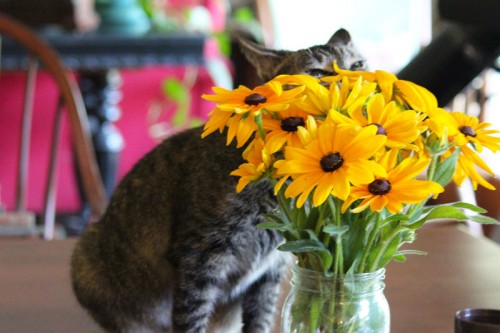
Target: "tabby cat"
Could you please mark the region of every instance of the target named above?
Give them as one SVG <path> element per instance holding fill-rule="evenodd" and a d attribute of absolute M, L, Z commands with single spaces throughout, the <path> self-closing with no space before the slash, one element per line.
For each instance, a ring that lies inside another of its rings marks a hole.
<path fill-rule="evenodd" d="M 237 179 L 228 175 L 242 163 L 242 149 L 236 149 L 234 145 L 226 146 L 224 134 L 215 133 L 201 140 L 202 128 L 195 128 L 180 133 L 166 140 L 142 158 L 118 185 L 100 222 L 92 224 L 85 230 L 73 253 L 71 267 L 73 289 L 79 302 L 107 332 L 174 332 L 199 333 L 216 331 L 227 333 L 232 332 L 267 333 L 272 329 L 281 278 L 284 274 L 289 256 L 274 249 L 282 240 L 275 231 L 254 228 L 262 219 L 260 215 L 275 208 L 276 204 L 270 183 L 262 181 L 237 194 L 235 190 Z M 317 77 L 332 74 L 332 64 L 335 59 L 340 67 L 353 70 L 364 69 L 364 60 L 355 49 L 348 32 L 342 28 L 332 36 L 328 43 L 297 51 L 282 51 L 272 50 L 248 41 L 241 41 L 241 47 L 261 78 L 266 81 L 279 74 L 306 73 Z"/>

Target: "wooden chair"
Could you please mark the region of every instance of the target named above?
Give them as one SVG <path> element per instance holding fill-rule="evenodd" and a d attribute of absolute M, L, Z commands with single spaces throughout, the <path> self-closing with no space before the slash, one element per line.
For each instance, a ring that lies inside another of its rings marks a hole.
<path fill-rule="evenodd" d="M 41 219 L 44 226 L 43 237 L 47 239 L 53 239 L 54 233 L 56 206 L 56 194 L 58 151 L 62 119 L 64 112 L 67 117 L 71 134 L 73 154 L 76 162 L 76 168 L 84 197 L 90 208 L 91 214 L 91 219 L 97 219 L 104 211 L 107 204 L 107 199 L 97 166 L 90 134 L 88 119 L 80 91 L 74 79 L 65 68 L 56 52 L 32 30 L 23 24 L 7 16 L 0 13 L 0 37 L 2 42 L 8 39 L 25 49 L 28 61 L 24 69 L 26 79 L 22 115 L 22 128 L 20 132 L 18 169 L 15 208 L 14 212 L 0 212 L 0 231 L 12 233 L 16 230 L 25 234 L 33 233 L 33 220 L 34 212 L 27 212 L 28 172 L 30 149 L 30 132 L 32 128 L 32 117 L 37 108 L 33 102 L 36 91 L 35 82 L 38 72 L 42 71 L 49 74 L 58 89 L 59 99 L 57 106 L 53 133 L 46 129 L 47 138 L 52 135 L 48 171 L 45 189 L 30 189 L 34 191 L 45 191 L 45 196 Z M 24 230 L 22 227 L 24 220 Z"/>

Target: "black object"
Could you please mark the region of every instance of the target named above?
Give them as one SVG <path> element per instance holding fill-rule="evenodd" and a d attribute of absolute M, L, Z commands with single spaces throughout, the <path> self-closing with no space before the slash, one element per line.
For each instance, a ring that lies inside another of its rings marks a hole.
<path fill-rule="evenodd" d="M 430 90 L 436 97 L 440 106 L 446 105 L 486 68 L 494 66 L 495 60 L 500 56 L 500 0 L 442 0 L 438 4 L 441 17 L 450 21 L 449 25 L 444 29 L 406 66 L 397 74 L 400 79 L 408 80 L 418 84 Z"/>
<path fill-rule="evenodd" d="M 455 315 L 455 333 L 500 333 L 500 310 L 492 309 L 464 309 L 466 310 L 458 311 Z"/>
<path fill-rule="evenodd" d="M 45 31 L 40 33 L 40 36 L 56 49 L 67 68 L 79 71 L 96 71 L 107 70 L 111 68 L 126 68 L 143 67 L 149 65 L 170 65 L 193 64 L 203 65 L 204 61 L 203 53 L 206 37 L 200 34 L 184 33 L 180 32 L 167 35 L 155 34 L 147 34 L 140 37 L 114 34 L 102 34 L 94 32 L 88 33 L 66 33 L 59 31 Z M 2 48 L 1 66 L 5 69 L 16 69 L 24 67 L 27 60 L 24 52 L 8 39 L 2 39 Z"/>

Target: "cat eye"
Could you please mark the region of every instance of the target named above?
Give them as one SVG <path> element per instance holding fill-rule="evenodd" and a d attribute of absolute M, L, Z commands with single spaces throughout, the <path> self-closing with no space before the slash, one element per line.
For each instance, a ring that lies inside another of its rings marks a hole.
<path fill-rule="evenodd" d="M 365 63 L 363 62 L 365 61 L 358 61 L 354 63 L 353 63 L 350 68 L 350 70 L 357 70 L 363 68 L 364 68 Z"/>
<path fill-rule="evenodd" d="M 310 69 L 306 71 L 307 74 L 317 78 L 334 75 L 334 73 L 321 69 Z"/>

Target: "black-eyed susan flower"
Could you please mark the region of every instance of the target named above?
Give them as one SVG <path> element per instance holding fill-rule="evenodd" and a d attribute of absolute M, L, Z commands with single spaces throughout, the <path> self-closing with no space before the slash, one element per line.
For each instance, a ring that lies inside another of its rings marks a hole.
<path fill-rule="evenodd" d="M 336 74 L 334 75 L 321 78 L 321 81 L 326 82 L 341 82 L 344 78 L 348 79 L 348 86 L 354 84 L 361 77 L 363 81 L 372 82 L 376 82 L 376 73 L 368 71 L 354 71 L 340 68 L 335 60 L 333 64 L 333 69 Z"/>
<path fill-rule="evenodd" d="M 343 200 L 347 198 L 350 192 L 351 183 L 355 184 L 372 181 L 375 175 L 383 175 L 386 171 L 376 163 L 370 159 L 373 154 L 384 145 L 386 138 L 376 134 L 376 127 L 367 127 L 357 131 L 350 127 L 340 127 L 332 122 L 327 121 L 318 128 L 318 137 L 303 148 L 287 147 L 285 151 L 285 160 L 278 164 L 276 172 L 278 176 L 294 178 L 285 191 L 285 196 L 297 198 L 297 207 L 301 207 L 314 189 L 313 206 L 321 205 L 331 195 Z"/>
<path fill-rule="evenodd" d="M 374 83 L 387 101 L 391 100 L 393 96 L 393 88 L 396 81 L 398 81 L 397 76 L 382 70 L 376 70 L 375 72 L 361 71 L 354 71 L 342 69 L 334 61 L 334 70 L 338 75 L 323 78 L 322 81 L 327 82 L 342 82 L 342 85 L 352 89 L 357 80 L 361 79 L 365 84 L 369 82 Z"/>
<path fill-rule="evenodd" d="M 209 95 L 203 94 L 203 98 L 217 103 L 216 110 L 212 112 L 213 122 L 209 121 L 205 127 L 202 138 L 218 130 L 224 129 L 222 125 L 225 120 L 228 127 L 228 145 L 236 136 L 238 148 L 243 146 L 257 128 L 254 118 L 260 116 L 263 110 L 267 112 L 279 112 L 287 109 L 291 103 L 304 98 L 300 95 L 305 88 L 302 85 L 288 90 L 284 90 L 280 82 L 271 80 L 264 85 L 251 89 L 244 86 L 240 86 L 233 90 L 229 90 L 218 87 L 212 88 L 216 95 Z M 221 112 L 226 112 L 230 114 L 228 117 Z"/>
<path fill-rule="evenodd" d="M 331 107 L 331 101 L 329 97 L 329 93 L 328 88 L 322 85 L 318 79 L 307 75 L 298 74 L 296 75 L 284 75 L 278 76 L 275 80 L 279 81 L 284 87 L 293 87 L 301 85 L 305 88 L 303 93 L 305 98 L 294 105 L 310 114 L 317 116 L 325 116 Z"/>
<path fill-rule="evenodd" d="M 349 117 L 335 111 L 328 113 L 335 123 L 359 127 L 373 126 L 377 127 L 377 134 L 385 135 L 387 138 L 386 147 L 393 148 L 400 148 L 418 150 L 417 146 L 413 144 L 420 134 L 420 124 L 421 116 L 413 110 L 401 110 L 399 106 L 394 102 L 386 103 L 382 94 L 376 94 L 370 98 L 366 104 L 358 104 L 349 110 Z"/>
<path fill-rule="evenodd" d="M 416 84 L 412 82 L 404 80 L 395 80 L 394 83 L 394 100 L 396 100 L 400 103 L 408 106 L 412 109 L 418 111 L 428 113 L 438 108 L 437 98 L 429 91 L 423 87 Z"/>
<path fill-rule="evenodd" d="M 484 146 L 494 152 L 500 150 L 500 131 L 491 129 L 487 129 L 492 125 L 484 122 L 479 122 L 478 118 L 459 112 L 450 112 L 451 119 L 449 126 L 456 129 L 456 136 L 452 139 L 457 145 L 462 146 L 467 144 L 471 144 L 477 152 L 482 152 Z"/>
<path fill-rule="evenodd" d="M 265 144 L 266 148 L 270 153 L 274 153 L 282 149 L 284 145 L 294 147 L 301 146 L 301 142 L 298 133 L 299 127 L 306 127 L 307 119 L 309 114 L 295 106 L 293 106 L 288 109 L 277 113 L 275 117 L 268 117 L 263 120 L 263 128 L 267 133 L 265 137 Z"/>
<path fill-rule="evenodd" d="M 414 179 L 428 167 L 428 160 L 421 160 L 414 158 L 407 158 L 397 165 L 395 155 L 388 153 L 382 163 L 387 169 L 387 176 L 383 177 L 376 176 L 374 180 L 353 186 L 348 199 L 344 203 L 341 210 L 345 212 L 357 199 L 362 201 L 350 211 L 353 213 L 357 213 L 361 212 L 369 207 L 373 212 L 381 212 L 384 208 L 393 214 L 401 211 L 404 204 L 412 204 L 419 203 L 434 195 L 444 191 L 443 187 L 436 182 Z"/>
<path fill-rule="evenodd" d="M 251 142 L 245 150 L 242 157 L 248 162 L 243 164 L 236 170 L 232 171 L 230 175 L 240 177 L 235 191 L 240 192 L 251 182 L 259 179 L 268 171 L 272 164 L 272 155 L 265 149 L 263 139 L 257 138 Z"/>
<path fill-rule="evenodd" d="M 461 146 L 453 178 L 454 183 L 461 187 L 465 179 L 469 178 L 473 186 L 473 190 L 477 190 L 478 184 L 490 190 L 495 190 L 495 188 L 492 184 L 488 182 L 478 170 L 479 169 L 483 170 L 484 172 L 493 176 L 494 174 L 490 167 L 487 164 L 474 150 L 467 146 Z M 453 152 L 452 148 L 449 153 L 444 155 L 444 157 Z"/>
<path fill-rule="evenodd" d="M 279 81 L 270 81 L 263 85 L 252 89 L 241 85 L 237 88 L 233 90 L 229 90 L 218 87 L 212 88 L 216 95 L 202 95 L 203 98 L 217 103 L 217 108 L 221 110 L 238 114 L 252 113 L 253 115 L 257 115 L 264 109 L 271 112 L 278 112 L 287 109 L 290 103 L 295 101 L 300 93 L 305 89 L 302 85 L 289 90 L 284 90 Z"/>

